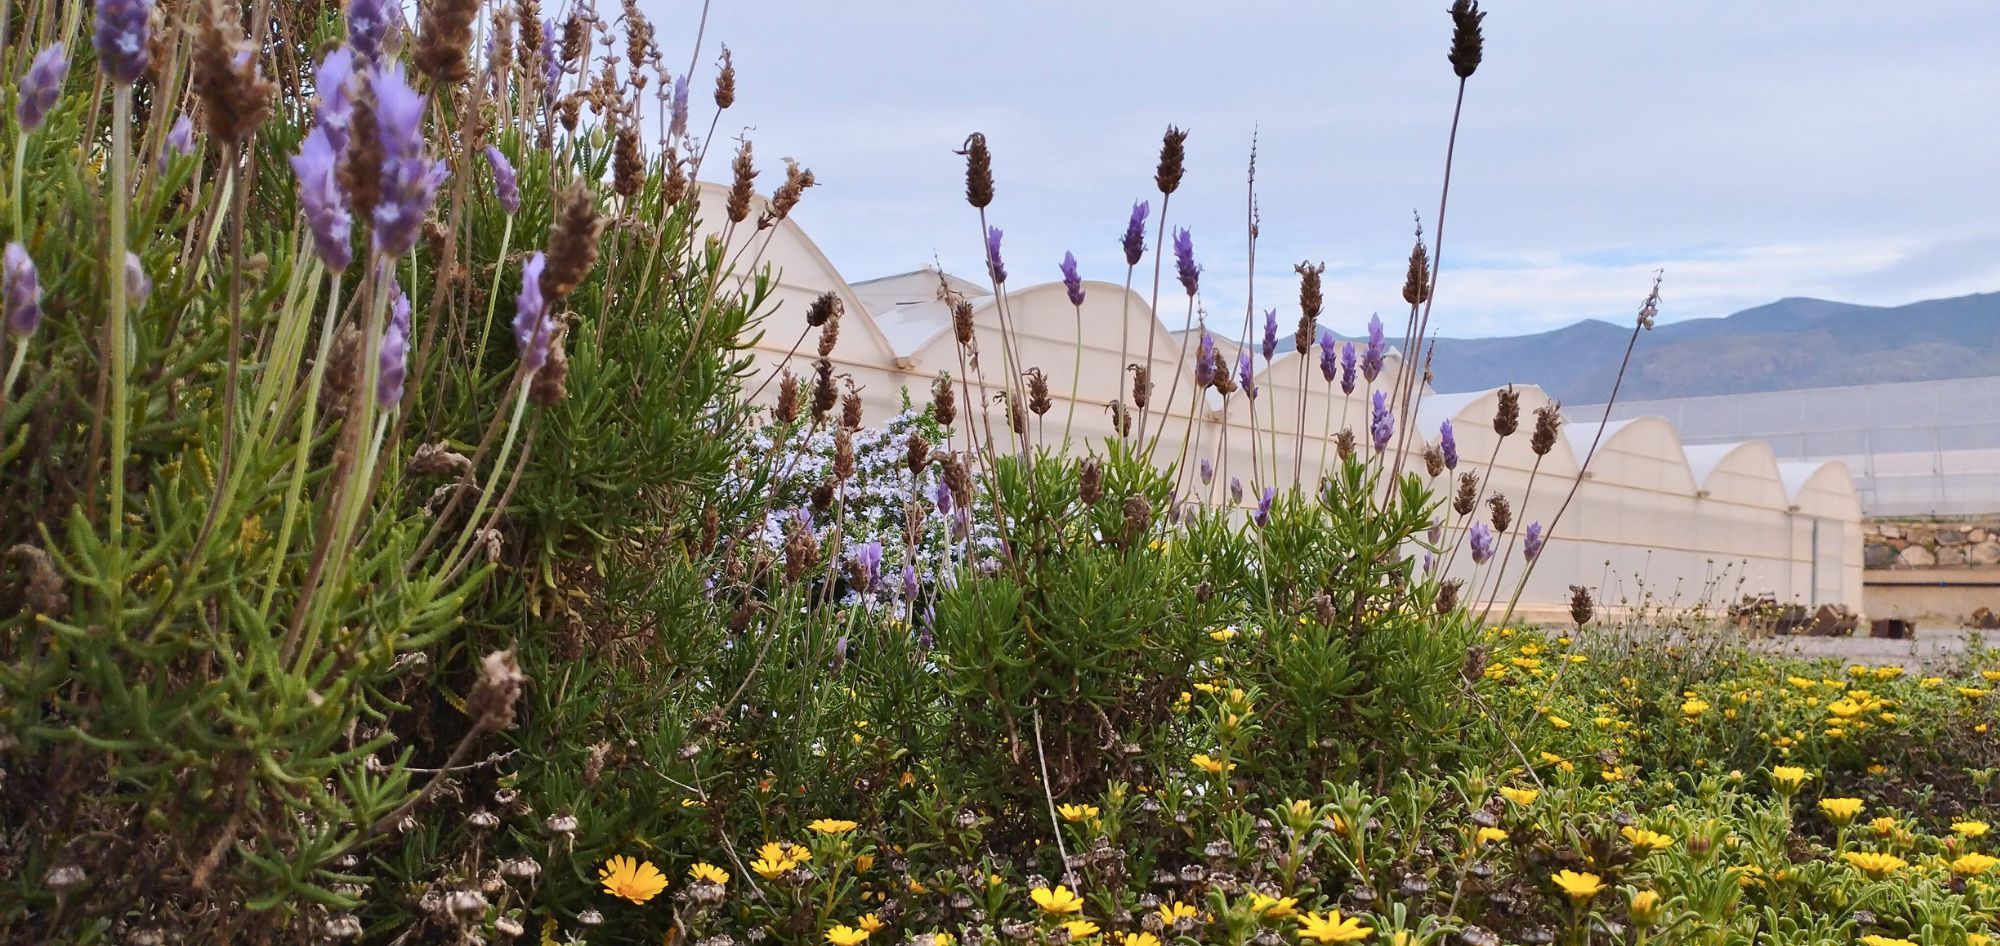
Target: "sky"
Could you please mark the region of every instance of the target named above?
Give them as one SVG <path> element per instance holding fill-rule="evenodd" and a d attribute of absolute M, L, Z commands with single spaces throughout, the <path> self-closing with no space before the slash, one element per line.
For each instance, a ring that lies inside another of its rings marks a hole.
<path fill-rule="evenodd" d="M 1326 326 L 1356 335 L 1373 311 L 1400 326 L 1402 279 L 1417 214 L 1432 239 L 1457 80 L 1448 63 L 1448 1 L 1233 3 L 1103 0 L 974 2 L 713 0 L 693 84 L 708 90 L 718 41 L 732 49 L 740 93 L 716 137 L 750 136 L 768 189 L 789 156 L 812 168 L 820 184 L 793 215 L 850 283 L 934 264 L 975 279 L 984 273 L 977 213 L 964 202 L 962 140 L 978 130 L 992 145 L 998 196 L 989 209 L 1014 285 L 1057 279 L 1062 253 L 1075 252 L 1087 279 L 1124 280 L 1119 240 L 1133 200 L 1162 204 L 1152 180 L 1162 131 L 1171 123 L 1189 129 L 1187 179 L 1168 206 L 1168 227 L 1189 226 L 1203 274 L 1198 305 L 1212 323 L 1239 326 L 1248 305 L 1275 306 L 1286 325 L 1298 314 L 1295 262 L 1326 262 Z M 2000 288 L 2000 56 L 2000 23 L 1989 0 L 1754 0 L 1682 0 L 1649 4 L 1583 0 L 1487 0 L 1485 61 L 1465 86 L 1432 325 L 1450 337 L 1544 331 L 1590 317 L 1628 323 L 1658 270 L 1664 270 L 1662 320 L 1719 316 L 1791 295 L 1884 306 Z M 670 63 L 689 61 L 700 0 L 642 0 Z M 1247 243 L 1248 164 L 1254 139 L 1259 230 L 1253 279 Z M 1168 261 L 1159 310 L 1178 329 L 1187 307 Z M 1150 292 L 1150 255 L 1139 285 Z"/>

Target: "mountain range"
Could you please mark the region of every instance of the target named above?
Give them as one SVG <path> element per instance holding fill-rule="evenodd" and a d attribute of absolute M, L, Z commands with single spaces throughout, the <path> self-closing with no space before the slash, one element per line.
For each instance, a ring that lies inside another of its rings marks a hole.
<path fill-rule="evenodd" d="M 1873 383 L 2000 375 L 2000 292 L 1918 302 L 1896 307 L 1874 307 L 1808 298 L 1786 298 L 1724 317 L 1678 321 L 1640 332 L 1619 401 L 1746 393 Z M 1434 389 L 1443 392 L 1476 391 L 1510 383 L 1535 383 L 1562 402 L 1579 405 L 1603 402 L 1609 395 L 1633 327 L 1592 319 L 1552 331 L 1522 336 L 1438 340 L 1432 363 Z"/>

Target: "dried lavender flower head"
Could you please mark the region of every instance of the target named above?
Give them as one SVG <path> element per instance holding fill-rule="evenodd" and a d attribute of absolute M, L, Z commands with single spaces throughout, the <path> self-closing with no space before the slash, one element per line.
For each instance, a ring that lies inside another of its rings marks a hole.
<path fill-rule="evenodd" d="M 1187 228 L 1176 228 L 1173 242 L 1178 278 L 1190 297 L 1197 294 L 1201 269 L 1194 261 L 1191 231 Z"/>
<path fill-rule="evenodd" d="M 968 136 L 963 147 L 958 153 L 967 158 L 966 179 L 966 194 L 968 202 L 972 207 L 982 209 L 990 205 L 994 197 L 994 182 L 991 165 L 991 153 L 984 134 L 975 132 Z"/>
<path fill-rule="evenodd" d="M 1066 251 L 1060 266 L 1064 284 L 1069 300 L 1075 306 L 1081 306 L 1085 298 L 1085 293 L 1081 285 L 1081 278 L 1077 263 L 1072 253 Z"/>
<path fill-rule="evenodd" d="M 1183 177 L 1185 168 L 1185 141 L 1189 133 L 1175 126 L 1169 126 L 1164 134 L 1156 174 L 1156 185 L 1163 195 L 1170 195 L 1177 190 Z"/>
<path fill-rule="evenodd" d="M 9 334 L 17 338 L 25 338 L 34 334 L 42 321 L 41 292 L 36 267 L 25 247 L 17 242 L 9 242 L 0 258 L 0 279 L 4 279 L 4 302 L 6 327 Z"/>
<path fill-rule="evenodd" d="M 68 72 L 69 62 L 64 44 L 57 41 L 39 52 L 19 81 L 16 112 L 24 133 L 31 133 L 39 128 L 58 99 Z"/>
<path fill-rule="evenodd" d="M 1121 245 L 1129 266 L 1137 266 L 1145 251 L 1144 225 L 1150 210 L 1149 201 L 1135 201 L 1126 229 L 1121 239 Z"/>
<path fill-rule="evenodd" d="M 102 71 L 114 84 L 128 85 L 134 82 L 148 69 L 150 62 L 151 19 L 153 8 L 152 0 L 101 0 L 96 5 L 93 41 Z"/>
<path fill-rule="evenodd" d="M 1483 54 L 1483 37 L 1481 24 L 1486 14 L 1479 11 L 1477 0 L 1455 0 L 1449 11 L 1454 27 L 1451 47 L 1448 57 L 1456 76 L 1462 79 L 1469 78 L 1480 65 Z"/>
<path fill-rule="evenodd" d="M 510 215 L 518 212 L 521 203 L 517 172 L 505 154 L 496 146 L 489 144 L 483 151 L 493 174 L 495 182 L 495 195 L 505 211 Z"/>

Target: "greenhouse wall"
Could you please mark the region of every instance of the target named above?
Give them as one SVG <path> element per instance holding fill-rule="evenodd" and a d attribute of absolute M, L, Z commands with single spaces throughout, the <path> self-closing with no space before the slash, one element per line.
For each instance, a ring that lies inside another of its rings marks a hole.
<path fill-rule="evenodd" d="M 1138 423 L 1160 442 L 1156 456 L 1180 467 L 1182 500 L 1231 505 L 1231 480 L 1243 485 L 1236 507 L 1248 513 L 1265 487 L 1312 483 L 1338 458 L 1332 434 L 1351 428 L 1366 451 L 1371 393 L 1398 387 L 1404 365 L 1392 350 L 1379 377 L 1347 394 L 1320 374 L 1316 351 L 1301 358 L 1286 327 L 1271 362 L 1254 353 L 1257 399 L 1193 391 L 1192 333 L 1167 332 L 1143 297 L 1108 282 L 1085 282 L 1085 304 L 1072 306 L 1061 283 L 1009 287 L 1003 299 L 977 281 L 925 270 L 849 284 L 796 224 L 787 220 L 767 229 L 706 227 L 749 267 L 769 266 L 775 280 L 772 305 L 751 345 L 754 362 L 749 388 L 761 402 L 774 401 L 778 385 L 765 380 L 782 369 L 806 376 L 818 352 L 804 315 L 813 298 L 832 290 L 845 309 L 832 362 L 860 391 L 867 422 L 880 422 L 901 410 L 905 395 L 921 406 L 935 378 L 948 374 L 961 394 L 961 427 L 988 423 L 1005 444 L 1005 414 L 992 403 L 1011 371 L 1040 370 L 1048 376 L 1054 407 L 1031 422 L 1030 439 L 1041 446 L 1088 451 L 1115 433 L 1111 404 L 1130 385 L 1131 365 L 1149 366 L 1155 395 Z M 1503 441 L 1492 428 L 1499 391 L 1441 395 L 1423 387 L 1406 467 L 1425 475 L 1419 455 L 1450 419 L 1461 456 L 1460 470 L 1480 473 L 1483 495 L 1505 494 L 1514 509 L 1513 527 L 1498 542 L 1502 554 L 1521 555 L 1521 533 L 1531 522 L 1556 527 L 1520 597 L 1518 613 L 1537 621 L 1566 615 L 1570 585 L 1592 588 L 1604 608 L 1721 607 L 1745 595 L 1771 594 L 1781 601 L 1861 607 L 1861 512 L 1852 477 L 1839 459 L 1796 460 L 1755 439 L 1688 446 L 1672 417 L 1636 416 L 1603 425 L 1576 422 L 1573 410 L 1553 450 L 1537 457 L 1529 445 L 1535 410 L 1550 402 L 1539 388 L 1521 384 L 1521 430 Z M 1499 581 L 1462 551 L 1441 563 L 1475 601 L 1493 601 L 1496 618 L 1517 593 L 1518 558 Z M 973 305 L 977 357 L 969 361 L 957 343 L 940 288 L 963 294 Z M 1212 325 L 1218 349 L 1234 364 L 1241 317 Z M 1465 523 L 1447 508 L 1441 511 L 1454 540 Z M 1448 472 L 1431 484 L 1448 499 L 1456 474 Z M 1207 484 L 1195 472 L 1205 457 L 1216 472 Z M 721 191 L 710 185 L 705 206 L 722 207 Z M 1392 463 L 1400 442 L 1393 438 L 1384 455 Z M 1013 330 L 1002 345 L 1002 320 Z"/>

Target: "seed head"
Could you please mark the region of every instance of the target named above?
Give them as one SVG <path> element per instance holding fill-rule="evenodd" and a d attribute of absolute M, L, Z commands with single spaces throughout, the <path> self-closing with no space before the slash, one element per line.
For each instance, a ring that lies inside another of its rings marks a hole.
<path fill-rule="evenodd" d="M 1405 283 L 1402 290 L 1403 299 L 1410 305 L 1420 305 L 1427 301 L 1430 295 L 1428 254 L 1419 232 L 1409 257 Z"/>
<path fill-rule="evenodd" d="M 920 431 L 912 429 L 906 439 L 905 446 L 906 467 L 913 476 L 920 476 L 928 465 L 930 448 L 930 444 Z"/>
<path fill-rule="evenodd" d="M 202 101 L 205 124 L 210 135 L 224 144 L 241 144 L 269 114 L 277 86 L 259 74 L 256 52 L 244 35 L 238 16 L 238 4 L 225 0 L 206 0 L 201 6 L 201 19 L 192 65 L 194 85 Z"/>
<path fill-rule="evenodd" d="M 1580 585 L 1570 585 L 1571 594 L 1570 615 L 1574 623 L 1580 628 L 1590 623 L 1594 616 L 1594 603 L 1589 589 Z"/>
<path fill-rule="evenodd" d="M 1438 476 L 1445 471 L 1444 457 L 1440 449 L 1434 445 L 1426 448 L 1423 457 L 1428 475 L 1433 478 Z"/>
<path fill-rule="evenodd" d="M 787 158 L 785 180 L 773 193 L 764 212 L 760 216 L 758 229 L 766 229 L 779 221 L 786 219 L 801 200 L 806 189 L 815 186 L 816 180 L 812 171 Z"/>
<path fill-rule="evenodd" d="M 851 377 L 843 379 L 843 392 L 841 396 L 841 411 L 840 426 L 848 431 L 859 430 L 862 425 L 862 401 Z"/>
<path fill-rule="evenodd" d="M 515 706 L 528 679 L 520 670 L 514 652 L 510 649 L 489 653 L 482 661 L 481 674 L 466 699 L 466 711 L 478 730 L 489 732 L 511 729 L 515 721 Z"/>
<path fill-rule="evenodd" d="M 1511 506 L 1505 495 L 1497 492 L 1487 499 L 1491 517 L 1492 524 L 1496 532 L 1505 532 L 1512 523 L 1512 513 Z"/>
<path fill-rule="evenodd" d="M 569 364 L 566 352 L 565 339 L 567 328 L 566 323 L 557 322 L 550 340 L 547 361 L 534 376 L 529 389 L 529 400 L 541 406 L 551 406 L 566 398 L 566 382 Z"/>
<path fill-rule="evenodd" d="M 1520 395 L 1511 385 L 1500 390 L 1493 425 L 1493 429 L 1498 436 L 1503 438 L 1511 435 L 1518 430 L 1520 410 Z"/>
<path fill-rule="evenodd" d="M 615 133 L 613 153 L 614 191 L 623 197 L 630 198 L 638 194 L 644 184 L 645 172 L 645 161 L 637 131 L 630 121 L 618 123 Z"/>
<path fill-rule="evenodd" d="M 1150 381 L 1150 368 L 1137 362 L 1127 365 L 1132 377 L 1131 404 L 1138 409 L 1147 409 L 1154 384 Z"/>
<path fill-rule="evenodd" d="M 1435 608 L 1438 614 L 1447 614 L 1456 607 L 1459 593 L 1462 585 L 1462 581 L 1454 579 L 1440 583 L 1434 603 Z M 1476 680 L 1480 674 L 1474 673 L 1467 678 Z"/>
<path fill-rule="evenodd" d="M 417 70 L 431 80 L 434 88 L 462 82 L 471 75 L 471 65 L 467 54 L 472 40 L 472 26 L 480 7 L 480 0 L 431 0 L 422 7 L 417 45 L 413 60 Z"/>
<path fill-rule="evenodd" d="M 780 377 L 778 398 L 773 417 L 780 423 L 788 425 L 794 423 L 798 419 L 800 410 L 800 385 L 797 377 L 787 370 Z"/>
<path fill-rule="evenodd" d="M 1453 502 L 1453 509 L 1460 516 L 1470 515 L 1476 506 L 1478 494 L 1478 475 L 1471 471 L 1459 473 L 1459 479 Z"/>
<path fill-rule="evenodd" d="M 1356 451 L 1356 438 L 1354 432 L 1348 428 L 1344 428 L 1335 434 L 1336 451 L 1339 457 L 1344 460 L 1352 458 Z"/>
<path fill-rule="evenodd" d="M 935 419 L 940 426 L 949 427 L 956 419 L 956 396 L 948 375 L 941 375 L 932 382 L 932 412 Z"/>
<path fill-rule="evenodd" d="M 816 424 L 822 424 L 826 422 L 831 411 L 837 402 L 838 396 L 834 381 L 831 361 L 822 356 L 815 364 L 815 382 L 811 407 L 812 415 Z"/>
<path fill-rule="evenodd" d="M 541 290 L 549 300 L 559 300 L 568 297 L 589 273 L 598 256 L 600 237 L 606 221 L 599 213 L 589 189 L 578 180 L 559 196 L 558 216 L 552 229 L 547 253 L 548 265 L 541 278 Z"/>
<path fill-rule="evenodd" d="M 1102 497 L 1102 470 L 1096 458 L 1088 458 L 1083 462 L 1079 474 L 1079 497 L 1085 505 L 1095 505 Z"/>
<path fill-rule="evenodd" d="M 991 164 L 991 154 L 985 136 L 981 133 L 975 132 L 968 136 L 961 150 L 956 153 L 966 158 L 966 198 L 972 207 L 982 209 L 990 205 L 994 197 L 994 182 Z"/>
<path fill-rule="evenodd" d="M 1453 22 L 1453 34 L 1451 47 L 1448 57 L 1454 72 L 1461 79 L 1469 78 L 1476 70 L 1480 64 L 1483 52 L 1483 38 L 1481 24 L 1486 14 L 1479 11 L 1477 0 L 1455 0 L 1449 11 Z"/>
<path fill-rule="evenodd" d="M 1532 452 L 1538 456 L 1543 456 L 1550 452 L 1555 445 L 1562 420 L 1559 404 L 1553 402 L 1535 409 L 1536 420 L 1530 443 Z"/>
<path fill-rule="evenodd" d="M 1170 195 L 1178 189 L 1185 171 L 1185 142 L 1189 132 L 1170 125 L 1164 133 L 1156 175 L 1156 186 L 1163 195 Z"/>
<path fill-rule="evenodd" d="M 753 162 L 751 141 L 742 138 L 732 163 L 733 181 L 728 197 L 726 207 L 728 219 L 733 223 L 740 223 L 748 217 L 754 192 L 754 180 L 757 175 Z"/>
<path fill-rule="evenodd" d="M 1028 400 L 1028 409 L 1037 416 L 1045 416 L 1052 407 L 1052 398 L 1046 374 L 1038 367 L 1031 367 L 1023 374 L 1027 384 Z"/>
<path fill-rule="evenodd" d="M 736 73 L 733 63 L 733 57 L 727 46 L 723 46 L 721 52 L 721 66 L 716 79 L 714 94 L 714 102 L 719 110 L 726 110 L 734 104 L 736 93 Z"/>

